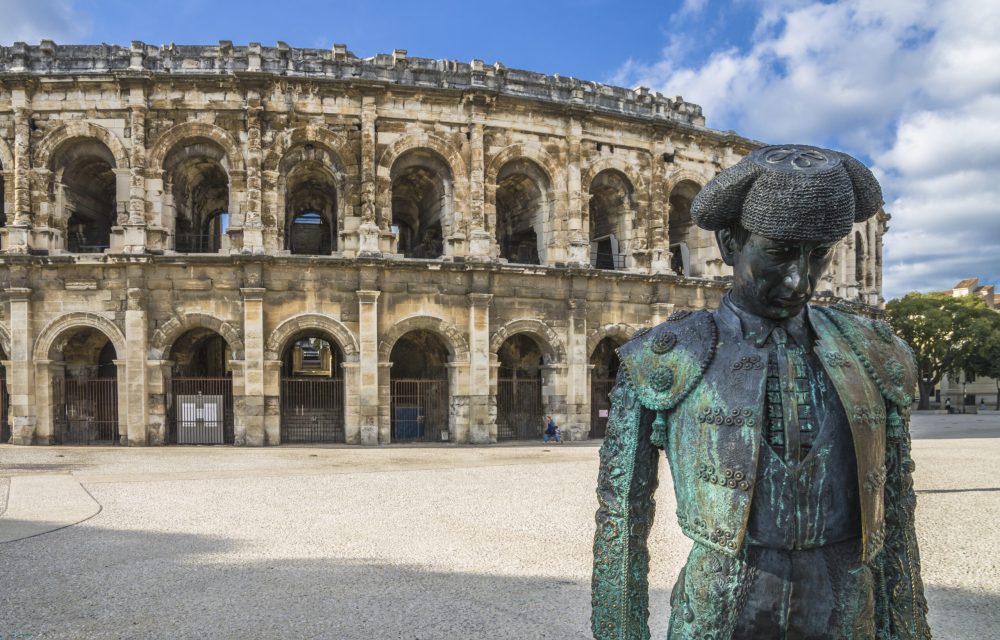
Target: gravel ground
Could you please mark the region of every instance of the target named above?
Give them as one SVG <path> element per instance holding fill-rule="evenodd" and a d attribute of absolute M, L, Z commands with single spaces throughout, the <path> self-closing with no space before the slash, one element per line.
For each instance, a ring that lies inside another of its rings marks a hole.
<path fill-rule="evenodd" d="M 589 579 L 598 447 L 595 443 L 556 446 L 429 447 L 236 449 L 217 447 L 137 449 L 0 446 L 0 475 L 71 472 L 104 508 L 97 516 L 70 528 L 0 546 L 0 638 L 273 638 L 404 639 L 589 638 Z M 994 638 L 1000 628 L 1000 531 L 1000 483 L 994 470 L 1000 451 L 1000 416 L 917 416 L 914 421 L 919 536 L 935 638 L 949 640 Z M 690 545 L 674 524 L 672 488 L 666 479 L 657 493 L 659 518 L 651 535 L 651 600 L 653 637 L 665 637 L 670 589 Z"/>

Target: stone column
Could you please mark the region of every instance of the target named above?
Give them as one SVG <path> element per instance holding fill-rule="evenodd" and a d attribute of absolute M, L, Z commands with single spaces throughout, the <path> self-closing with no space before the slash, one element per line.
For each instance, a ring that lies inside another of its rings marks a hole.
<path fill-rule="evenodd" d="M 7 290 L 10 310 L 10 363 L 7 371 L 10 394 L 9 403 L 13 443 L 26 445 L 34 443 L 37 415 L 35 409 L 38 405 L 38 399 L 35 395 L 36 389 L 32 359 L 32 350 L 35 336 L 32 328 L 31 289 L 24 287 L 12 287 Z M 41 386 L 48 388 L 49 380 L 43 379 Z"/>
<path fill-rule="evenodd" d="M 245 427 L 245 445 L 250 446 L 261 446 L 265 444 L 264 411 L 264 343 L 263 316 L 263 299 L 266 289 L 258 287 L 245 287 L 240 289 L 243 300 L 244 314 L 243 330 L 244 338 L 244 373 L 243 423 Z"/>
<path fill-rule="evenodd" d="M 12 101 L 15 107 L 14 118 L 14 142 L 13 153 L 14 157 L 13 178 L 13 220 L 9 218 L 3 232 L 6 237 L 5 247 L 8 253 L 28 254 L 32 222 L 30 193 L 31 191 L 30 176 L 31 161 L 30 156 L 30 105 L 25 90 L 15 88 L 12 92 Z"/>
<path fill-rule="evenodd" d="M 657 152 L 660 147 L 654 147 L 650 150 L 652 167 L 651 176 L 651 198 L 647 220 L 648 232 L 651 238 L 649 267 L 651 273 L 671 273 L 670 264 L 671 256 L 667 237 L 669 221 L 669 198 L 663 156 L 672 156 L 674 150 Z"/>
<path fill-rule="evenodd" d="M 376 156 L 377 132 L 376 128 L 377 114 L 377 96 L 365 94 L 362 98 L 361 117 L 361 153 L 360 166 L 361 188 L 361 223 L 358 230 L 358 245 L 360 254 L 377 254 L 381 252 L 380 241 L 380 227 L 387 228 L 391 221 L 381 221 L 376 219 Z"/>
<path fill-rule="evenodd" d="M 470 257 L 479 259 L 488 260 L 492 254 L 493 236 L 486 230 L 485 211 L 485 197 L 484 116 L 478 112 L 473 115 L 473 121 L 470 127 L 470 174 L 469 179 L 470 201 L 469 221 Z"/>
<path fill-rule="evenodd" d="M 128 213 L 124 228 L 124 252 L 129 253 L 144 253 L 146 248 L 145 190 L 146 136 L 146 120 L 147 110 L 144 92 L 141 88 L 132 88 L 130 98 L 132 105 L 130 112 L 130 129 L 132 146 L 130 156 Z"/>
<path fill-rule="evenodd" d="M 569 299 L 568 303 L 570 312 L 567 340 L 567 387 L 568 391 L 564 437 L 568 440 L 579 440 L 586 439 L 589 433 L 590 399 L 589 353 L 587 351 L 587 302 L 582 299 Z"/>
<path fill-rule="evenodd" d="M 148 399 L 147 370 L 146 362 L 147 348 L 147 320 L 140 277 L 140 286 L 133 286 L 127 289 L 126 298 L 125 325 L 126 354 L 118 354 L 118 358 L 123 359 L 124 372 L 119 368 L 119 380 L 125 378 L 125 395 L 119 395 L 119 412 L 121 416 L 122 399 L 125 399 L 126 412 L 124 422 L 125 429 L 122 438 L 122 444 L 133 446 L 145 446 L 149 440 L 147 433 Z"/>
<path fill-rule="evenodd" d="M 261 213 L 262 201 L 262 133 L 260 100 L 254 93 L 247 97 L 250 105 L 247 109 L 247 156 L 246 199 L 243 226 L 243 239 L 242 254 L 262 254 L 264 250 L 263 245 L 263 234 Z"/>
<path fill-rule="evenodd" d="M 486 293 L 467 293 L 469 304 L 469 347 L 470 351 L 469 372 L 468 417 L 468 442 L 478 444 L 496 442 L 495 418 L 491 417 L 490 406 L 491 371 L 490 366 L 490 305 L 493 295 Z"/>
<path fill-rule="evenodd" d="M 123 446 L 128 446 L 130 442 L 129 430 L 130 422 L 129 400 L 130 374 L 127 364 L 127 360 L 119 357 L 113 360 L 116 370 L 117 413 L 118 421 L 119 444 Z"/>
<path fill-rule="evenodd" d="M 281 407 L 280 403 L 281 389 L 282 361 L 268 359 L 263 362 L 263 375 L 264 411 L 263 418 L 264 442 L 268 445 L 276 445 L 281 443 Z"/>
<path fill-rule="evenodd" d="M 365 445 L 373 445 L 390 442 L 389 420 L 380 421 L 380 395 L 381 373 L 378 358 L 378 307 L 377 302 L 381 291 L 373 290 L 358 290 L 357 294 L 359 305 L 359 368 L 358 401 L 359 443 Z M 388 404 L 383 415 L 388 416 Z M 384 373 L 388 381 L 388 369 Z"/>
<path fill-rule="evenodd" d="M 148 390 L 147 403 L 148 417 L 147 440 L 149 445 L 162 445 L 167 443 L 170 427 L 168 423 L 168 403 L 172 403 L 172 398 L 169 397 L 172 386 L 171 380 L 174 362 L 167 360 L 148 360 L 146 371 L 148 381 L 147 392 Z"/>
<path fill-rule="evenodd" d="M 582 126 L 577 119 L 571 118 L 566 132 L 568 159 L 566 168 L 569 209 L 567 236 L 569 247 L 569 262 L 588 267 L 590 263 L 590 244 L 588 222 L 589 194 L 581 194 L 582 182 L 581 168 L 582 162 Z"/>

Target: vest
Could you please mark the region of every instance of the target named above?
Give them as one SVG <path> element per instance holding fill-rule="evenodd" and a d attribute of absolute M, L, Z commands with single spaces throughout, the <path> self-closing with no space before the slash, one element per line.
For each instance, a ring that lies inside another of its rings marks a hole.
<path fill-rule="evenodd" d="M 665 450 L 673 478 L 679 526 L 689 539 L 735 557 L 747 538 L 748 523 L 760 467 L 768 347 L 757 347 L 708 311 L 683 312 L 623 345 L 617 353 L 643 407 L 656 413 L 651 442 Z M 887 402 L 908 411 L 916 381 L 916 366 L 909 348 L 881 321 L 873 321 L 841 311 L 810 306 L 807 316 L 816 338 L 814 350 L 843 408 L 853 441 L 861 520 L 862 560 L 866 561 L 882 549 L 884 538 L 884 499 Z"/>

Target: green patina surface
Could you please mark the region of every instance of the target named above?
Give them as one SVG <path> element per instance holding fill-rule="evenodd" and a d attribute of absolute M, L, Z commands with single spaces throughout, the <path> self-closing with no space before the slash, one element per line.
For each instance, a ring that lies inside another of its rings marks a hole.
<path fill-rule="evenodd" d="M 673 475 L 680 527 L 696 543 L 672 596 L 670 639 L 690 638 L 730 640 L 735 622 L 732 615 L 746 595 L 746 526 L 755 483 L 764 420 L 765 376 L 761 369 L 761 352 L 750 345 L 721 344 L 712 315 L 705 311 L 671 320 L 621 348 L 623 365 L 613 396 L 607 436 L 601 451 L 592 592 L 594 637 L 600 640 L 649 639 L 646 538 L 654 516 L 657 458 L 664 449 Z M 874 612 L 862 615 L 864 625 L 830 631 L 830 638 L 877 638 L 881 640 L 922 640 L 930 638 L 914 526 L 913 463 L 909 453 L 908 411 L 915 367 L 908 348 L 884 327 L 866 319 L 836 311 L 816 311 L 817 356 L 844 406 L 858 453 L 858 483 L 862 490 L 862 558 L 874 581 Z M 725 350 L 739 366 L 706 372 L 718 351 Z M 855 607 L 848 593 L 840 607 Z M 813 395 L 825 390 L 811 387 Z"/>

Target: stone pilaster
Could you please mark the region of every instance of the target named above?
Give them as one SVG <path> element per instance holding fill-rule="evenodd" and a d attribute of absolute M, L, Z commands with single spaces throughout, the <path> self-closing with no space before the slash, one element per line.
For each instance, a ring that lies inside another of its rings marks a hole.
<path fill-rule="evenodd" d="M 590 247 L 588 221 L 589 209 L 589 195 L 581 193 L 582 183 L 581 167 L 582 163 L 582 125 L 577 119 L 571 118 L 568 125 L 566 135 L 568 158 L 566 163 L 569 210 L 567 233 L 569 248 L 569 262 L 584 266 L 590 265 Z"/>
<path fill-rule="evenodd" d="M 259 105 L 259 97 L 253 94 L 247 98 L 250 105 L 247 109 L 247 157 L 246 200 L 243 224 L 242 253 L 259 254 L 264 253 L 262 221 L 261 213 L 262 209 L 262 131 L 261 114 L 263 110 Z"/>
<path fill-rule="evenodd" d="M 265 444 L 264 418 L 265 414 L 264 399 L 264 340 L 263 317 L 263 299 L 266 289 L 258 287 L 245 287 L 240 289 L 243 300 L 244 317 L 243 322 L 244 344 L 245 349 L 243 371 L 244 376 L 243 423 L 245 427 L 245 445 L 250 446 L 261 446 Z"/>
<path fill-rule="evenodd" d="M 589 353 L 587 353 L 587 302 L 582 299 L 568 299 L 570 315 L 567 339 L 567 383 L 568 393 L 566 411 L 566 429 L 564 429 L 564 437 L 569 440 L 581 440 L 587 438 L 589 431 L 590 405 Z"/>
<path fill-rule="evenodd" d="M 380 241 L 380 228 L 385 229 L 391 224 L 391 220 L 376 220 L 376 192 L 377 96 L 365 94 L 362 98 L 361 117 L 361 151 L 360 166 L 361 188 L 361 222 L 358 230 L 359 236 L 358 240 L 359 252 L 363 254 L 376 254 L 381 252 Z"/>
<path fill-rule="evenodd" d="M 10 345 L 9 364 L 7 372 L 10 395 L 9 406 L 13 443 L 28 445 L 34 442 L 37 419 L 35 407 L 39 406 L 40 399 L 35 397 L 36 386 L 34 376 L 35 372 L 32 360 L 32 350 L 35 337 L 32 330 L 32 290 L 25 287 L 12 287 L 7 290 L 10 310 Z M 48 388 L 47 378 L 39 386 Z"/>
<path fill-rule="evenodd" d="M 23 254 L 29 252 L 32 221 L 31 209 L 30 158 L 30 104 L 24 89 L 15 89 L 12 93 L 12 101 L 15 106 L 14 119 L 14 133 L 13 154 L 14 158 L 13 175 L 13 210 L 3 231 L 5 237 L 4 245 L 6 252 Z"/>
<path fill-rule="evenodd" d="M 357 294 L 359 305 L 359 374 L 358 397 L 358 436 L 360 444 L 371 445 L 390 442 L 389 420 L 380 421 L 380 390 L 381 386 L 380 365 L 378 358 L 378 299 L 381 291 L 373 290 L 358 290 Z M 388 416 L 388 405 L 385 406 L 385 416 Z M 388 370 L 384 378 L 388 381 Z"/>
<path fill-rule="evenodd" d="M 486 228 L 485 211 L 485 188 L 484 127 L 485 116 L 477 109 L 473 117 L 473 121 L 470 127 L 470 174 L 469 179 L 470 203 L 468 236 L 470 240 L 470 257 L 488 260 L 492 254 L 493 238 Z"/>
<path fill-rule="evenodd" d="M 144 291 L 140 282 L 131 282 L 126 294 L 125 328 L 126 354 L 119 354 L 119 359 L 123 357 L 124 371 L 119 367 L 119 385 L 124 378 L 125 384 L 124 395 L 119 394 L 119 413 L 122 417 L 122 406 L 125 405 L 124 420 L 120 418 L 120 422 L 125 428 L 122 437 L 123 443 L 132 446 L 140 446 L 148 444 L 147 424 L 148 406 L 148 392 L 146 363 L 147 345 L 147 319 L 144 302 Z"/>
<path fill-rule="evenodd" d="M 129 253 L 144 253 L 146 248 L 146 226 L 145 209 L 146 191 L 145 187 L 146 141 L 146 122 L 147 110 L 144 90 L 140 88 L 132 88 L 130 96 L 130 129 L 132 146 L 130 156 L 129 184 L 127 221 L 124 225 L 124 252 Z"/>
<path fill-rule="evenodd" d="M 671 256 L 668 243 L 669 207 L 669 197 L 667 181 L 665 175 L 665 166 L 664 155 L 669 157 L 673 155 L 672 145 L 669 152 L 664 151 L 662 146 L 654 145 L 651 149 L 651 187 L 650 202 L 647 223 L 647 228 L 650 238 L 649 270 L 653 273 L 670 273 L 670 264 Z"/>
<path fill-rule="evenodd" d="M 496 433 L 495 418 L 491 416 L 489 391 L 491 386 L 490 347 L 490 305 L 494 295 L 486 293 L 467 293 L 469 304 L 469 346 L 470 352 L 468 410 L 468 442 L 478 444 L 496 442 Z"/>

